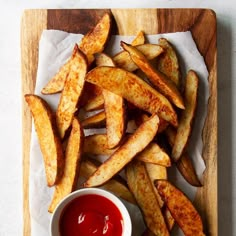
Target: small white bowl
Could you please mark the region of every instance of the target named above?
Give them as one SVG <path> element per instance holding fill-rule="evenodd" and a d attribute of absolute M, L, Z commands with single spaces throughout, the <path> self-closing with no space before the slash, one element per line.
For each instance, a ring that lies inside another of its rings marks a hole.
<path fill-rule="evenodd" d="M 79 196 L 95 194 L 106 198 L 112 202 L 117 208 L 120 212 L 123 220 L 123 231 L 122 236 L 131 236 L 132 232 L 132 225 L 130 216 L 125 206 L 120 199 L 113 194 L 105 190 L 97 188 L 85 188 L 73 192 L 64 198 L 58 205 L 54 211 L 50 222 L 50 235 L 53 236 L 60 236 L 59 228 L 60 220 L 61 215 L 65 207 L 69 205 L 71 201 L 79 197 Z"/>

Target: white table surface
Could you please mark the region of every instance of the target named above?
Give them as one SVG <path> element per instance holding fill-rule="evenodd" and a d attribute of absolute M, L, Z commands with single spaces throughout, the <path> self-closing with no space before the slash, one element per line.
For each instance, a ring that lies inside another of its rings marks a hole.
<path fill-rule="evenodd" d="M 218 131 L 218 167 L 219 197 L 218 201 L 219 205 L 219 235 L 236 235 L 236 195 L 236 190 L 234 180 L 236 180 L 236 145 L 234 145 L 236 137 L 236 126 L 234 123 L 235 115 L 234 108 L 236 101 L 236 34 L 236 7 L 235 0 L 145 0 L 118 0 L 48 0 L 32 1 L 22 0 L 0 0 L 1 11 L 0 16 L 0 76 L 2 83 L 0 87 L 0 178 L 0 236 L 11 236 L 22 235 L 22 162 L 21 103 L 20 36 L 20 22 L 23 9 L 36 8 L 133 8 L 211 8 L 216 12 L 218 21 L 217 32 L 218 40 L 217 44 L 218 50 Z"/>

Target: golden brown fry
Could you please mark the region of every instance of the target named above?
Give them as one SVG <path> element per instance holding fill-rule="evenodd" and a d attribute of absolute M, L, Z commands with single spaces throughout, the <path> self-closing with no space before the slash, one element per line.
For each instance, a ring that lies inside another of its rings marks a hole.
<path fill-rule="evenodd" d="M 185 90 L 185 102 L 186 106 L 185 110 L 182 111 L 176 136 L 174 144 L 172 150 L 172 155 L 171 155 L 174 161 L 177 161 L 181 156 L 185 150 L 188 141 L 191 133 L 192 127 L 192 122 L 194 117 L 197 104 L 198 84 L 198 78 L 195 72 L 191 70 L 190 70 L 187 75 L 186 79 Z"/>
<path fill-rule="evenodd" d="M 77 53 L 78 47 L 79 46 L 75 45 L 71 57 L 59 70 L 54 77 L 52 77 L 48 83 L 46 85 L 41 91 L 42 94 L 52 94 L 60 92 L 63 90 L 66 79 L 70 71 L 71 64 L 73 63 L 74 57 L 75 57 Z"/>
<path fill-rule="evenodd" d="M 107 41 L 109 37 L 111 26 L 111 19 L 109 14 L 105 14 L 93 29 L 84 36 L 81 41 L 79 45 L 80 50 L 87 56 L 87 60 L 89 65 L 91 64 L 94 59 L 93 53 L 94 54 L 100 52 L 102 52 Z M 51 94 L 60 92 L 63 90 L 66 79 L 69 74 L 70 70 L 71 62 L 73 60 L 74 54 L 78 53 L 77 52 L 77 48 L 76 51 L 74 48 L 71 58 L 60 68 L 58 72 L 48 83 L 42 90 L 41 92 L 44 94 Z"/>
<path fill-rule="evenodd" d="M 137 159 L 144 162 L 160 165 L 167 167 L 171 166 L 171 161 L 169 156 L 162 148 L 161 149 L 157 143 L 152 142 L 140 153 L 136 156 L 136 160 Z"/>
<path fill-rule="evenodd" d="M 106 123 L 106 115 L 104 111 L 102 111 L 98 113 L 85 119 L 81 121 L 81 124 L 84 129 L 93 128 L 101 128 L 105 127 Z"/>
<path fill-rule="evenodd" d="M 70 72 L 66 80 L 63 91 L 62 92 L 60 100 L 56 113 L 56 118 L 57 124 L 59 131 L 60 137 L 63 138 L 67 129 L 68 129 L 71 124 L 77 105 L 80 96 L 83 89 L 85 80 L 85 76 L 87 72 L 87 62 L 85 57 L 83 53 L 77 48 L 77 53 L 73 60 L 70 70 Z"/>
<path fill-rule="evenodd" d="M 41 151 L 43 156 L 44 163 L 47 182 L 47 186 L 52 186 L 58 182 L 63 174 L 64 164 L 64 158 L 62 146 L 59 136 L 57 131 L 56 122 L 53 112 L 47 103 L 43 99 L 36 95 L 29 94 L 25 95 L 25 99 L 31 111 L 34 121 L 34 123 L 39 142 Z"/>
<path fill-rule="evenodd" d="M 177 126 L 178 122 L 176 113 L 173 108 L 169 101 L 161 94 L 154 89 L 147 83 L 132 73 L 126 71 L 122 69 L 118 68 L 101 66 L 94 69 L 87 73 L 86 81 L 93 83 L 116 94 L 121 96 L 139 108 L 153 114 L 157 113 L 161 117 L 171 123 L 172 125 Z"/>
<path fill-rule="evenodd" d="M 72 124 L 72 128 L 66 149 L 65 158 L 65 164 L 64 173 L 61 179 L 55 187 L 53 198 L 50 205 L 48 209 L 49 212 L 52 213 L 58 204 L 61 200 L 75 189 L 77 183 L 78 175 L 79 168 L 82 151 L 83 141 L 83 131 L 79 122 L 77 118 L 74 118 Z"/>
<path fill-rule="evenodd" d="M 156 186 L 158 191 L 169 210 L 170 210 L 171 214 L 180 227 L 183 231 L 186 236 L 199 235 L 204 235 L 203 230 L 203 226 L 201 218 L 197 211 L 194 207 L 190 200 L 185 196 L 183 192 L 182 192 L 166 180 L 157 180 L 155 183 Z"/>
<path fill-rule="evenodd" d="M 179 65 L 179 61 L 176 53 L 175 50 L 171 44 L 168 40 L 164 38 L 160 38 L 159 41 L 159 45 L 164 49 L 164 53 L 161 54 L 159 58 L 158 56 L 157 63 L 157 69 L 164 74 L 175 83 L 176 87 L 180 89 L 181 81 L 181 74 Z"/>
<path fill-rule="evenodd" d="M 79 45 L 79 47 L 83 53 L 87 56 L 89 65 L 94 59 L 94 54 L 102 52 L 107 41 L 109 37 L 111 27 L 111 23 L 112 23 L 110 14 L 106 13 L 99 21 L 95 27 L 83 37 Z"/>
<path fill-rule="evenodd" d="M 144 31 L 139 31 L 135 38 L 134 39 L 131 43 L 132 46 L 135 46 L 140 45 L 145 43 L 145 36 L 143 32 Z"/>
<path fill-rule="evenodd" d="M 167 226 L 170 232 L 173 228 L 175 223 L 175 221 L 169 210 L 165 205 L 163 210 L 162 210 Z"/>
<path fill-rule="evenodd" d="M 158 128 L 159 120 L 158 115 L 153 115 L 149 120 L 145 122 L 136 130 L 134 134 L 129 137 L 126 142 L 119 147 L 114 154 L 109 157 L 98 169 L 84 184 L 85 188 L 86 187 L 98 186 L 104 183 L 110 179 L 116 174 L 140 152 L 150 143 L 156 134 Z"/>
<path fill-rule="evenodd" d="M 126 114 L 124 100 L 122 97 L 109 91 L 105 89 L 103 89 L 104 106 L 106 115 L 106 128 L 107 136 L 108 148 L 113 148 L 117 146 L 121 141 L 126 129 Z M 99 66 L 115 66 L 114 62 L 113 61 L 110 57 L 105 54 L 102 53 L 96 57 L 96 64 Z"/>
<path fill-rule="evenodd" d="M 134 47 L 123 42 L 121 42 L 121 47 L 122 45 L 123 49 L 129 52 L 130 56 L 136 65 L 146 74 L 148 78 L 154 86 L 158 88 L 160 91 L 162 93 L 174 104 L 178 107 L 182 109 L 184 109 L 185 108 L 182 96 L 181 95 L 174 83 L 163 74 L 158 71 L 153 67 L 145 56 L 141 51 Z"/>
<path fill-rule="evenodd" d="M 102 184 L 102 188 L 112 192 L 117 196 L 122 198 L 127 201 L 133 204 L 137 204 L 136 201 L 128 188 L 120 178 L 113 178 L 103 185 Z M 86 159 L 82 161 L 80 171 L 80 176 L 85 177 L 83 178 L 88 178 L 96 171 L 98 167 L 97 163 L 95 164 L 94 160 L 92 160 Z"/>
<path fill-rule="evenodd" d="M 93 111 L 98 110 L 104 108 L 104 98 L 102 94 L 98 95 L 96 97 L 92 98 L 89 100 L 88 101 L 83 107 L 84 110 L 88 112 L 89 111 Z"/>
<path fill-rule="evenodd" d="M 143 214 L 144 219 L 148 228 L 156 235 L 169 235 L 169 233 L 166 225 L 159 205 L 152 185 L 144 164 L 141 162 L 135 160 L 127 165 L 126 170 L 127 181 L 128 185 L 136 200 Z"/>
<path fill-rule="evenodd" d="M 152 186 L 154 191 L 160 207 L 163 207 L 163 203 L 164 204 L 158 192 L 157 191 L 156 187 L 154 185 L 154 181 L 157 179 L 167 179 L 167 171 L 166 167 L 155 164 L 149 163 L 145 163 L 145 166 L 149 177 L 151 181 Z"/>
<path fill-rule="evenodd" d="M 184 152 L 176 163 L 176 165 L 178 169 L 187 182 L 194 186 L 199 187 L 203 186 L 202 185 L 197 175 L 194 167 L 192 161 L 187 152 Z M 172 147 L 174 145 L 176 134 L 176 130 L 172 127 L 171 126 L 166 129 L 165 133 L 167 137 L 169 143 Z"/>
<path fill-rule="evenodd" d="M 103 155 L 101 154 L 108 155 L 113 154 L 116 149 L 117 148 L 111 149 L 109 149 L 107 143 L 107 135 L 105 134 L 94 134 L 85 137 L 84 147 L 83 149 L 84 153 L 87 153 L 97 155 Z"/>
<path fill-rule="evenodd" d="M 131 72 L 136 70 L 137 68 L 138 70 L 138 66 L 135 64 L 127 51 L 121 51 L 120 53 L 116 54 L 113 58 L 114 61 L 117 66 L 121 68 Z M 163 48 L 156 44 L 142 44 L 144 45 L 139 45 L 134 48 L 137 48 L 140 52 L 144 53 L 142 54 L 148 59 L 146 60 L 150 60 L 158 56 L 164 51 Z"/>

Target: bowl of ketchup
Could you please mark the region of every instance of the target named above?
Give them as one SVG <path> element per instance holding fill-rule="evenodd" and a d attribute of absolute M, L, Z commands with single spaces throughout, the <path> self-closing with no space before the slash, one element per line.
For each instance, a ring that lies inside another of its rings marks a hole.
<path fill-rule="evenodd" d="M 129 214 L 125 206 L 120 199 L 113 194 L 105 190 L 97 188 L 85 188 L 73 192 L 64 198 L 57 206 L 52 216 L 50 224 L 50 230 L 51 236 L 131 236 L 132 226 Z"/>

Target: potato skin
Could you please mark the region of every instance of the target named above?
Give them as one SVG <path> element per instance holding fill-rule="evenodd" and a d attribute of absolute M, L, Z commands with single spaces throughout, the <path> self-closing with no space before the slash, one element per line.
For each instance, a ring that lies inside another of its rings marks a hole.
<path fill-rule="evenodd" d="M 64 156 L 61 141 L 57 129 L 56 122 L 54 114 L 51 109 L 48 105 L 45 100 L 40 97 L 36 95 L 30 94 L 26 94 L 25 97 L 26 102 L 27 102 L 34 120 L 34 123 L 40 146 L 44 161 L 46 177 L 48 186 L 52 186 L 56 184 L 61 178 L 63 174 L 64 164 Z"/>

